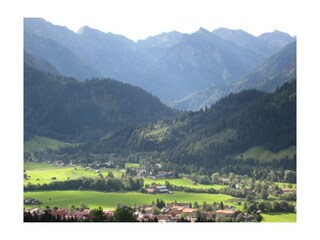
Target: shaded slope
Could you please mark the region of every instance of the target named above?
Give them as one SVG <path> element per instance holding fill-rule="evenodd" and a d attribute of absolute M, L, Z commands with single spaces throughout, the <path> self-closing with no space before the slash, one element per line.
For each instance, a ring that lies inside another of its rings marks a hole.
<path fill-rule="evenodd" d="M 64 140 L 79 141 L 92 141 L 97 139 L 109 132 L 127 126 L 131 126 L 172 116 L 174 111 L 162 104 L 158 99 L 140 88 L 109 79 L 95 80 L 80 82 L 74 79 L 62 77 L 43 72 L 27 67 L 25 67 L 24 76 L 24 116 L 25 138 L 35 135 L 47 136 Z"/>

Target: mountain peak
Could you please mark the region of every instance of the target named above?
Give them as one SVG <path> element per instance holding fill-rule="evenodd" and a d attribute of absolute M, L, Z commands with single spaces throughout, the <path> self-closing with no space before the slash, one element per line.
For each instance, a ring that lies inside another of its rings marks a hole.
<path fill-rule="evenodd" d="M 212 32 L 221 32 L 236 33 L 245 33 L 250 34 L 241 29 L 231 29 L 223 27 L 221 27 L 216 29 Z"/>
<path fill-rule="evenodd" d="M 108 34 L 110 33 L 106 33 L 101 31 L 97 29 L 92 28 L 88 26 L 84 26 L 80 28 L 77 33 L 78 35 L 91 34 Z"/>
<path fill-rule="evenodd" d="M 86 33 L 86 32 L 91 30 L 91 28 L 87 26 L 82 26 L 77 32 L 78 35 L 82 35 L 82 34 Z"/>
<path fill-rule="evenodd" d="M 143 40 L 138 40 L 137 43 L 140 46 L 138 47 L 146 48 L 150 47 L 167 48 L 171 47 L 180 41 L 182 37 L 185 34 L 175 31 L 171 31 L 173 32 L 164 32 L 160 34 L 153 36 L 151 36 Z"/>
<path fill-rule="evenodd" d="M 198 32 L 203 33 L 209 33 L 211 32 L 206 29 L 202 27 L 200 27 L 198 31 Z"/>
<path fill-rule="evenodd" d="M 290 39 L 294 38 L 290 35 L 288 33 L 277 30 L 272 31 L 274 32 L 267 32 L 260 35 L 259 38 L 265 38 L 269 39 L 274 38 L 272 39 L 276 38 L 280 38 L 278 37 Z"/>
<path fill-rule="evenodd" d="M 261 34 L 261 35 L 257 38 L 262 39 L 267 42 L 270 46 L 278 47 L 282 48 L 283 47 L 289 43 L 293 42 L 296 39 L 290 35 L 289 34 L 278 30 L 274 30 L 273 32 L 269 32 Z"/>

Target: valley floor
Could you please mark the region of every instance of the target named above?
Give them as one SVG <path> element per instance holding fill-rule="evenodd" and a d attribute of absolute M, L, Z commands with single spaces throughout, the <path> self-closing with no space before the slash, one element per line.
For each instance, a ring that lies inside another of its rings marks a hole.
<path fill-rule="evenodd" d="M 275 212 L 277 213 L 262 214 L 263 218 L 263 222 L 296 222 L 297 220 L 297 218 L 296 213 L 291 213 Z"/>
<path fill-rule="evenodd" d="M 24 205 L 25 210 L 38 208 L 43 209 L 48 206 L 51 208 L 64 208 L 68 209 L 73 207 L 78 208 L 83 204 L 92 209 L 100 207 L 106 210 L 115 210 L 118 204 L 126 205 L 134 207 L 144 205 L 149 205 L 158 200 L 162 200 L 167 204 L 176 202 L 181 203 L 191 203 L 192 205 L 196 202 L 201 206 L 204 202 L 210 204 L 223 202 L 224 206 L 234 207 L 237 210 L 242 211 L 246 199 L 237 198 L 224 194 L 186 192 L 178 191 L 174 191 L 170 194 L 147 194 L 136 191 L 118 192 L 106 192 L 86 190 L 50 190 L 45 191 L 28 191 L 24 192 L 24 199 L 35 199 L 42 203 L 39 205 Z M 25 187 L 29 184 L 47 184 L 56 181 L 65 181 L 69 179 L 79 179 L 83 177 L 98 178 L 96 170 L 74 165 L 72 166 L 56 166 L 52 164 L 44 163 L 25 162 L 24 167 L 27 178 L 24 182 Z M 186 178 L 162 179 L 154 179 L 144 178 L 144 185 L 151 185 L 153 182 L 164 185 L 167 180 L 172 185 L 205 190 L 211 188 L 219 190 L 229 185 L 210 184 L 206 185 L 200 184 L 193 184 L 191 180 Z M 263 222 L 296 222 L 296 213 L 288 213 L 278 212 L 268 214 L 262 213 L 263 218 Z M 118 178 L 125 173 L 125 169 L 103 168 L 99 170 L 105 176 L 111 171 L 116 178 Z M 289 186 L 287 183 L 275 183 L 285 189 Z M 293 189 L 297 189 L 295 184 L 290 184 Z M 137 165 L 127 164 L 131 167 Z M 55 176 L 56 180 L 51 179 Z"/>
<path fill-rule="evenodd" d="M 198 202 L 200 205 L 204 202 L 210 203 L 215 202 L 219 203 L 221 201 L 226 204 L 236 206 L 235 202 L 230 201 L 234 197 L 222 194 L 211 194 L 195 193 L 175 192 L 172 194 L 145 194 L 137 192 L 121 192 L 111 193 L 91 191 L 41 191 L 39 192 L 24 192 L 24 198 L 33 198 L 42 202 L 42 204 L 34 206 L 30 205 L 25 205 L 26 208 L 44 207 L 48 206 L 66 208 L 72 205 L 79 207 L 81 203 L 88 205 L 91 209 L 100 207 L 111 210 L 115 209 L 118 203 L 125 204 L 130 206 L 147 204 L 151 204 L 153 200 L 155 203 L 158 197 L 167 203 L 175 202 L 175 201 L 179 202 L 190 203 Z M 238 210 L 242 208 L 241 206 L 237 206 Z"/>

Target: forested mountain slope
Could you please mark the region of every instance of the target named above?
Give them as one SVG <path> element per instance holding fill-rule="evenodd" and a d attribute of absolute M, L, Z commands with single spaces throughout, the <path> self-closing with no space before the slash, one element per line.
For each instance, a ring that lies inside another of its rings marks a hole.
<path fill-rule="evenodd" d="M 24 74 L 24 120 L 25 138 L 35 135 L 47 136 L 63 140 L 84 142 L 97 140 L 102 136 L 111 131 L 127 126 L 132 126 L 173 116 L 176 113 L 171 109 L 160 102 L 160 100 L 140 88 L 109 79 L 95 79 L 81 82 L 72 78 L 68 78 L 51 74 L 46 72 L 40 71 L 25 65 Z"/>
<path fill-rule="evenodd" d="M 219 169 L 227 167 L 233 168 L 242 162 L 235 157 L 255 146 L 261 146 L 270 151 L 276 152 L 296 145 L 296 81 L 286 83 L 273 93 L 266 93 L 256 90 L 247 90 L 225 97 L 207 109 L 196 112 L 187 113 L 182 117 L 171 120 L 165 120 L 138 128 L 126 128 L 107 136 L 100 142 L 89 147 L 91 153 L 117 153 L 125 156 L 133 153 L 137 154 L 141 152 L 148 153 L 151 160 L 156 152 L 156 158 L 164 162 L 170 162 L 180 166 L 187 165 L 201 166 L 210 169 Z M 270 162 L 260 163 L 251 163 L 249 167 L 260 166 L 271 164 L 273 168 L 279 167 L 289 169 L 295 169 L 295 157 L 291 155 L 291 158 L 275 163 L 269 158 Z"/>

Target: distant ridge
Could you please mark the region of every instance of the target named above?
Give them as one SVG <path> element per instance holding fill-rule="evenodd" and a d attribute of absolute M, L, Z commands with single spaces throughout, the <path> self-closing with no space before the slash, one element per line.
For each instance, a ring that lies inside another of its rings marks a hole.
<path fill-rule="evenodd" d="M 105 33 L 87 26 L 83 27 L 76 33 L 63 26 L 57 26 L 39 18 L 24 18 L 24 25 L 25 38 L 24 47 L 25 51 L 37 58 L 43 59 L 50 64 L 61 74 L 83 80 L 95 77 L 107 77 L 112 78 L 141 87 L 157 96 L 164 102 L 169 103 L 180 99 L 196 91 L 209 87 L 229 84 L 247 74 L 273 54 L 278 51 L 287 43 L 294 40 L 290 35 L 276 31 L 256 37 L 242 30 L 218 29 L 212 32 L 202 28 L 191 34 L 183 34 L 175 31 L 154 36 L 135 42 L 123 36 L 110 33 Z"/>
<path fill-rule="evenodd" d="M 176 101 L 172 106 L 182 110 L 198 110 L 207 106 L 209 106 L 228 94 L 247 89 L 253 89 L 253 88 L 269 92 L 273 91 L 284 83 L 296 79 L 296 42 L 294 42 L 289 44 L 280 51 L 269 58 L 262 64 L 237 81 L 228 85 L 213 87 L 200 91 L 194 93 L 180 100 Z"/>

